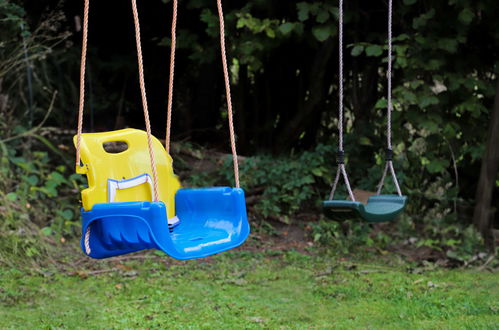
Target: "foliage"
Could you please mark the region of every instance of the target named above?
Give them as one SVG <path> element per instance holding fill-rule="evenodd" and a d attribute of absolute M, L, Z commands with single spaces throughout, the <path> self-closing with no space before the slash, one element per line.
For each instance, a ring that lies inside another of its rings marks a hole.
<path fill-rule="evenodd" d="M 417 244 L 448 252 L 456 258 L 468 259 L 483 242 L 469 226 L 478 170 L 498 71 L 499 31 L 494 14 L 499 8 L 499 3 L 493 0 L 433 2 L 405 0 L 394 4 L 394 89 L 393 138 L 396 170 L 409 200 L 406 214 L 389 234 L 395 243 L 417 236 Z M 245 158 L 241 163 L 241 178 L 256 217 L 287 222 L 300 213 L 319 214 L 320 201 L 326 197 L 335 170 L 334 151 L 337 140 L 337 0 L 275 2 L 251 0 L 243 3 L 224 3 L 238 146 Z M 10 235 L 25 227 L 34 233 L 39 229 L 30 227 L 35 212 L 25 210 L 27 203 L 42 214 L 35 224 L 57 237 L 72 233 L 76 213 L 76 187 L 81 183 L 73 176 L 63 147 L 71 143 L 63 139 L 49 140 L 37 130 L 46 123 L 73 129 L 77 98 L 75 84 L 79 59 L 77 47 L 65 47 L 71 23 L 64 18 L 57 6 L 42 15 L 27 3 L 11 0 L 0 0 L 0 137 L 2 150 L 1 191 L 0 219 Z M 349 174 L 354 187 L 373 191 L 381 175 L 386 124 L 386 7 L 384 3 L 358 1 L 345 3 L 345 109 L 345 141 Z M 188 0 L 180 4 L 175 107 L 173 137 L 219 148 L 226 139 L 227 113 L 224 104 L 224 87 L 219 67 L 218 20 L 215 3 L 207 0 Z M 91 30 L 105 26 L 107 33 L 91 32 L 88 75 L 89 127 L 93 129 L 94 114 L 102 130 L 125 126 L 142 127 L 141 111 L 130 111 L 141 105 L 135 79 L 136 71 L 134 46 L 120 24 L 95 19 Z M 164 23 L 156 14 L 167 11 L 164 3 L 152 0 L 141 7 L 146 70 L 151 109 L 165 109 L 166 51 L 154 47 L 170 45 Z M 320 221 L 313 228 L 315 240 L 345 251 L 362 244 L 384 246 L 389 243 L 386 237 L 373 237 L 364 226 L 352 224 L 347 231 L 338 224 Z M 214 174 L 203 173 L 189 177 L 191 185 L 232 184 L 231 160 L 227 160 Z M 129 7 L 100 1 L 95 4 L 97 13 L 112 7 L 115 18 L 129 22 Z M 81 4 L 68 2 L 63 8 L 73 16 Z M 154 122 L 164 122 L 164 111 L 150 112 Z M 388 180 L 385 191 L 393 192 L 393 184 Z M 154 126 L 156 136 L 162 136 L 161 127 Z M 25 222 L 15 222 L 26 211 Z M 25 254 L 34 242 L 21 249 Z M 80 42 L 80 34 L 71 41 Z M 62 199 L 57 207 L 53 199 Z"/>
<path fill-rule="evenodd" d="M 477 171 L 483 151 L 483 142 L 494 95 L 499 49 L 498 31 L 493 12 L 499 9 L 497 1 L 482 0 L 472 4 L 464 0 L 457 0 L 425 5 L 421 2 L 409 1 L 396 3 L 394 21 L 394 111 L 393 115 L 394 147 L 400 166 L 398 170 L 409 195 L 419 201 L 422 191 L 431 190 L 437 183 L 445 187 L 445 199 L 459 204 L 473 199 Z M 337 1 L 308 1 L 273 4 L 250 0 L 241 6 L 226 9 L 228 35 L 230 39 L 235 100 L 238 109 L 240 145 L 245 149 L 269 150 L 286 154 L 287 150 L 303 147 L 309 150 L 318 142 L 336 142 L 336 60 L 331 49 L 337 35 Z M 355 185 L 363 186 L 367 178 L 378 178 L 383 157 L 380 152 L 384 144 L 386 101 L 386 7 L 371 3 L 358 2 L 345 5 L 346 42 L 351 56 L 346 56 L 345 106 L 347 111 L 346 146 L 351 163 L 350 170 Z M 179 39 L 186 38 L 184 46 L 189 51 L 191 64 L 201 69 L 205 62 L 216 63 L 211 41 L 217 38 L 217 18 L 214 8 L 206 1 L 190 1 L 187 7 L 188 15 L 198 13 L 206 31 L 181 31 Z M 361 13 L 366 11 L 384 13 L 365 20 Z M 470 217 L 470 210 L 459 209 L 460 217 Z M 190 36 L 206 33 L 206 38 L 197 37 L 195 42 Z M 413 204 L 413 209 L 419 209 L 420 205 Z M 220 120 L 226 120 L 222 113 Z"/>
<path fill-rule="evenodd" d="M 274 218 L 283 216 L 285 217 L 309 210 L 317 207 L 319 202 L 323 197 L 323 188 L 327 186 L 331 179 L 332 168 L 328 165 L 327 160 L 331 158 L 334 148 L 328 146 L 320 145 L 313 151 L 301 153 L 295 156 L 278 158 L 269 156 L 248 157 L 242 162 L 240 174 L 242 186 L 246 188 L 250 194 L 253 191 L 263 191 L 255 208 L 258 213 L 265 217 L 273 216 Z M 228 158 L 222 171 L 226 178 L 227 182 L 233 182 L 232 160 Z"/>
<path fill-rule="evenodd" d="M 33 152 L 28 159 L 11 150 L 7 153 L 3 153 L 1 159 L 2 165 L 0 173 L 0 239 L 1 245 L 0 260 L 5 262 L 9 256 L 16 255 L 31 257 L 39 257 L 43 255 L 44 246 L 42 237 L 55 235 L 56 238 L 72 236 L 76 233 L 79 226 L 78 217 L 78 195 L 81 179 L 75 174 L 68 177 L 68 167 L 64 165 L 53 166 L 54 161 L 47 152 Z"/>
<path fill-rule="evenodd" d="M 43 69 L 47 58 L 55 47 L 68 37 L 67 33 L 59 32 L 60 13 L 45 18 L 39 26 L 31 30 L 26 20 L 24 9 L 14 1 L 0 1 L 0 100 L 0 114 L 2 118 L 0 122 L 0 262 L 8 263 L 12 256 L 22 256 L 36 258 L 44 255 L 45 248 L 44 239 L 53 234 L 58 238 L 74 234 L 77 216 L 77 193 L 80 180 L 74 176 L 69 176 L 68 164 L 62 143 L 57 147 L 46 134 L 40 131 L 52 113 L 57 93 L 49 88 L 51 81 Z M 32 121 L 41 116 L 40 123 L 35 126 Z M 42 70 L 34 69 L 35 64 Z M 31 104 L 31 96 L 35 102 Z M 50 100 L 45 98 L 51 95 Z"/>
<path fill-rule="evenodd" d="M 483 239 L 467 222 L 457 218 L 456 199 L 449 197 L 450 184 L 442 178 L 435 182 L 425 192 L 417 191 L 409 192 L 410 201 L 406 211 L 399 219 L 386 225 L 380 230 L 372 230 L 373 226 L 353 221 L 340 223 L 325 219 L 319 212 L 323 200 L 327 197 L 337 165 L 328 161 L 334 157 L 335 148 L 331 146 L 318 145 L 315 150 L 287 156 L 274 157 L 267 155 L 243 158 L 240 162 L 240 174 L 241 186 L 245 189 L 250 212 L 262 227 L 272 231 L 269 221 L 276 220 L 289 224 L 304 215 L 319 221 L 308 224 L 312 227 L 311 238 L 317 243 L 332 247 L 342 255 L 371 247 L 383 249 L 406 242 L 410 239 L 415 248 L 423 246 L 442 252 L 452 258 L 465 262 L 475 257 L 478 252 L 485 251 Z M 232 157 L 226 157 L 222 167 L 214 167 L 216 171 L 199 172 L 189 174 L 186 183 L 190 186 L 203 186 L 232 185 L 234 181 Z M 382 163 L 373 166 L 357 187 L 367 191 L 373 191 L 381 175 Z M 347 198 L 345 189 L 342 184 L 338 189 L 337 199 Z M 387 180 L 385 190 L 390 193 L 395 189 L 391 181 Z M 403 183 L 406 179 L 405 175 L 399 175 Z M 203 152 L 198 151 L 199 158 L 203 158 Z M 460 199 L 461 207 L 467 207 Z"/>
<path fill-rule="evenodd" d="M 394 260 L 386 257 L 374 263 L 364 263 L 359 260 L 334 261 L 329 258 L 310 257 L 293 251 L 283 252 L 253 253 L 246 250 L 219 255 L 206 262 L 193 261 L 178 263 L 147 255 L 140 261 L 101 261 L 103 269 L 96 271 L 79 266 L 71 275 L 43 271 L 44 275 L 36 274 L 29 275 L 16 269 L 0 268 L 0 328 L 7 328 L 61 328 L 225 328 L 229 325 L 235 328 L 329 328 L 333 326 L 340 328 L 370 328 L 374 329 L 397 328 L 494 328 L 497 324 L 499 308 L 497 298 L 498 294 L 497 275 L 487 272 L 452 270 L 427 270 L 417 273 L 407 271 L 403 265 L 393 265 Z"/>

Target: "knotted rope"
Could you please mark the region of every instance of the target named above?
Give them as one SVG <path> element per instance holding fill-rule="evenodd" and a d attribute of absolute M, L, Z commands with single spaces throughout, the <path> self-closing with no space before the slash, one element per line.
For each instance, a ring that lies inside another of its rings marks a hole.
<path fill-rule="evenodd" d="M 377 194 L 379 195 L 381 192 L 389 169 L 392 176 L 398 195 L 402 197 L 402 194 L 396 175 L 393 165 L 392 157 L 393 153 L 392 144 L 392 133 L 391 120 L 392 108 L 392 25 L 393 7 L 392 0 L 388 0 L 388 53 L 387 76 L 387 134 L 387 147 L 385 161 L 385 167 L 379 184 L 378 185 Z"/>
<path fill-rule="evenodd" d="M 344 78 L 343 69 L 344 65 L 343 60 L 343 0 L 339 0 L 339 31 L 338 35 L 339 43 L 339 89 L 338 93 L 339 99 L 339 110 L 338 127 L 339 133 L 338 152 L 337 161 L 338 167 L 336 175 L 329 198 L 332 201 L 341 175 L 343 176 L 347 190 L 352 201 L 356 201 L 351 188 L 349 181 L 344 162 L 343 133 L 343 114 L 344 110 L 343 99 L 344 94 L 343 87 L 343 82 Z"/>

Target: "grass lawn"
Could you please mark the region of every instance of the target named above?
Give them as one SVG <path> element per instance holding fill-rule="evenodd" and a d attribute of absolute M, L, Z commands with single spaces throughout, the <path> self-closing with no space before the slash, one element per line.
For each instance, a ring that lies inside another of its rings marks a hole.
<path fill-rule="evenodd" d="M 362 328 L 499 329 L 499 275 L 488 272 L 457 270 L 443 270 L 423 271 L 417 274 L 409 271 L 407 266 L 378 260 L 368 263 L 327 257 L 307 256 L 294 251 L 257 253 L 245 251 L 234 251 L 199 261 L 179 262 L 149 253 L 141 260 L 125 260 L 97 261 L 101 270 L 81 270 L 69 275 L 55 272 L 37 275 L 29 275 L 14 269 L 0 269 L 0 328 L 237 328 L 347 328 L 358 327 Z"/>

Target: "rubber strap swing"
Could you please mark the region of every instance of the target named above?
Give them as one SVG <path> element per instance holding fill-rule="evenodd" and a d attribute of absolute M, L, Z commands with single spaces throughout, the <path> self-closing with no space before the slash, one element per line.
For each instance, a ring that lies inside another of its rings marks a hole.
<path fill-rule="evenodd" d="M 82 190 L 82 232 L 81 247 L 85 254 L 93 258 L 106 258 L 146 249 L 159 249 L 175 259 L 190 259 L 204 257 L 237 247 L 245 241 L 249 234 L 244 191 L 240 188 L 229 78 L 226 55 L 223 13 L 221 0 L 217 0 L 220 23 L 220 40 L 228 109 L 229 127 L 235 179 L 235 188 L 225 187 L 216 187 L 189 189 L 181 189 L 179 180 L 173 171 L 171 155 L 169 156 L 176 39 L 176 29 L 178 0 L 173 0 L 172 36 L 165 150 L 160 141 L 152 136 L 145 84 L 137 0 L 131 0 L 134 20 L 140 88 L 146 131 L 130 129 L 98 133 L 82 133 L 85 92 L 85 78 L 90 0 L 84 0 L 83 36 L 80 81 L 80 93 L 77 134 L 74 138 L 76 149 L 76 172 L 87 176 L 89 188 Z M 105 150 L 104 144 L 123 141 L 128 149 L 117 153 L 110 153 Z"/>
<path fill-rule="evenodd" d="M 377 189 L 377 194 L 370 197 L 366 204 L 356 201 L 350 185 L 344 161 L 345 159 L 345 154 L 343 146 L 343 113 L 344 111 L 343 102 L 343 15 L 343 0 L 339 0 L 339 110 L 339 117 L 338 122 L 339 138 L 337 156 L 337 171 L 330 195 L 328 200 L 323 202 L 323 209 L 326 216 L 334 220 L 359 219 L 371 223 L 392 221 L 402 212 L 405 207 L 407 196 L 403 196 L 399 185 L 393 165 L 393 152 L 391 139 L 392 135 L 391 128 L 392 94 L 392 15 L 393 9 L 392 4 L 392 0 L 388 0 L 388 38 L 387 99 L 387 145 L 384 170 Z M 397 195 L 382 195 L 381 193 L 388 171 L 390 171 L 397 191 Z M 350 200 L 334 200 L 335 192 L 341 176 L 344 178 L 346 188 L 349 194 Z"/>

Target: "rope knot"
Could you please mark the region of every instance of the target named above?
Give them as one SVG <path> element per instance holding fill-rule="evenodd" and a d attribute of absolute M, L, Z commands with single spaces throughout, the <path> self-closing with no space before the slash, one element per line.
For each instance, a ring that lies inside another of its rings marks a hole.
<path fill-rule="evenodd" d="M 338 150 L 337 153 L 336 162 L 338 165 L 343 164 L 344 164 L 345 154 L 343 150 Z"/>
<path fill-rule="evenodd" d="M 393 150 L 389 148 L 388 147 L 385 151 L 385 160 L 388 161 L 392 161 L 393 157 Z"/>

